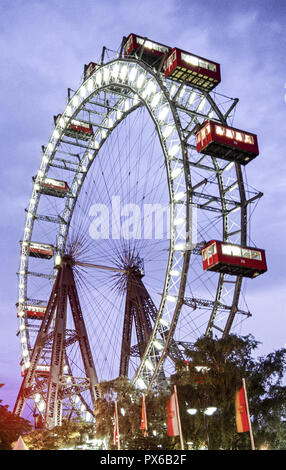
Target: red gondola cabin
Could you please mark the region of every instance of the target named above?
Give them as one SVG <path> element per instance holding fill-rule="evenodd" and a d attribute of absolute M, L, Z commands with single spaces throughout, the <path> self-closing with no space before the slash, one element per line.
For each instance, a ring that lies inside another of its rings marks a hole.
<path fill-rule="evenodd" d="M 45 259 L 50 259 L 52 258 L 54 253 L 54 249 L 52 245 L 48 244 L 41 243 L 35 242 L 30 242 L 29 249 L 29 255 L 32 257 L 40 258 Z"/>
<path fill-rule="evenodd" d="M 124 57 L 132 56 L 137 52 L 140 56 L 143 61 L 150 65 L 154 66 L 155 68 L 159 66 L 163 57 L 169 54 L 172 48 L 167 46 L 137 35 L 131 33 L 128 37 L 125 43 L 124 48 Z"/>
<path fill-rule="evenodd" d="M 240 275 L 246 277 L 253 278 L 267 271 L 265 252 L 263 249 L 244 247 L 238 245 L 212 240 L 202 249 L 203 270 L 212 271 L 233 275 Z"/>
<path fill-rule="evenodd" d="M 84 65 L 84 78 L 85 80 L 91 76 L 95 71 L 98 67 L 98 66 L 95 62 L 91 62 L 87 65 Z"/>
<path fill-rule="evenodd" d="M 50 370 L 50 366 L 48 365 L 46 365 L 40 364 L 36 366 L 36 368 L 35 372 L 36 376 L 45 378 L 49 377 Z M 21 375 L 24 377 L 27 373 L 27 369 L 23 366 L 22 365 Z"/>
<path fill-rule="evenodd" d="M 72 119 L 68 127 L 65 131 L 65 135 L 74 138 L 87 141 L 93 134 L 93 129 L 92 124 L 81 121 L 80 120 Z M 58 115 L 54 117 L 55 125 L 57 122 L 59 118 L 60 120 L 61 114 Z"/>
<path fill-rule="evenodd" d="M 177 48 L 173 48 L 170 54 L 164 64 L 165 77 L 183 83 L 205 90 L 209 91 L 216 87 L 221 82 L 220 70 L 220 66 L 219 64 L 189 53 Z"/>
<path fill-rule="evenodd" d="M 202 126 L 196 134 L 196 139 L 197 151 L 217 158 L 221 158 L 230 161 L 234 161 L 239 163 L 245 165 L 259 154 L 257 136 L 253 134 L 208 120 L 204 122 Z"/>
<path fill-rule="evenodd" d="M 30 305 L 27 305 L 25 309 L 26 314 L 28 318 L 33 319 L 41 319 L 41 321 L 44 317 L 46 309 L 46 307 Z"/>
<path fill-rule="evenodd" d="M 61 197 L 62 199 L 66 195 L 69 188 L 67 182 L 47 177 L 45 179 L 39 182 L 39 192 L 42 194 L 48 195 L 56 197 Z M 35 181 L 35 178 L 32 179 Z"/>

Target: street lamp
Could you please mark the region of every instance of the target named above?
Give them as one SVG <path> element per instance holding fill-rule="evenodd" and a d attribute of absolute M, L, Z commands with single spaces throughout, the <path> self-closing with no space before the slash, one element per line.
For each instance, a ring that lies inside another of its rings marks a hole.
<path fill-rule="evenodd" d="M 210 450 L 209 437 L 208 432 L 208 428 L 206 416 L 211 416 L 216 412 L 217 408 L 215 407 L 208 407 L 197 410 L 199 409 L 193 408 L 189 408 L 187 409 L 187 413 L 193 416 L 194 415 L 199 411 L 203 412 L 204 422 L 204 427 L 206 435 L 206 441 L 208 450 Z"/>

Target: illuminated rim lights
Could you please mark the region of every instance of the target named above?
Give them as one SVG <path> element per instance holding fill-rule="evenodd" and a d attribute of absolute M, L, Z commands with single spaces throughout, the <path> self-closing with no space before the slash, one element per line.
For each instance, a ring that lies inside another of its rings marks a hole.
<path fill-rule="evenodd" d="M 184 253 L 175 248 L 179 246 L 186 246 L 186 223 L 188 213 L 186 180 L 183 166 L 177 162 L 184 160 L 179 129 L 167 93 L 153 73 L 137 63 L 129 61 L 117 60 L 100 67 L 83 83 L 70 99 L 61 116 L 57 121 L 49 142 L 44 150 L 40 167 L 35 179 L 32 194 L 27 212 L 26 222 L 23 240 L 19 276 L 18 312 L 24 312 L 25 304 L 29 255 L 28 250 L 40 196 L 39 185 L 48 174 L 48 165 L 52 161 L 56 148 L 70 123 L 77 115 L 82 105 L 103 88 L 117 83 L 131 91 L 130 95 L 118 102 L 116 110 L 112 110 L 102 121 L 102 129 L 97 128 L 79 165 L 66 200 L 66 205 L 62 215 L 63 222 L 60 226 L 57 242 L 55 258 L 55 266 L 60 262 L 60 257 L 64 250 L 66 240 L 68 223 L 72 216 L 73 210 L 87 172 L 99 150 L 114 128 L 131 112 L 140 104 L 145 104 L 157 128 L 165 159 L 169 183 L 171 217 L 169 258 L 162 298 L 157 320 L 149 347 L 136 378 L 136 382 L 147 386 L 155 367 L 153 355 L 153 351 L 163 351 L 165 346 L 160 333 L 160 340 L 155 341 L 158 332 L 162 333 L 162 329 L 170 329 L 174 315 L 178 315 L 177 302 L 180 291 L 181 278 L 184 272 Z M 25 334 L 25 319 L 19 315 L 19 321 L 22 335 L 21 339 L 24 367 L 29 367 L 29 354 Z M 175 226 L 172 221 L 180 218 L 185 222 L 179 226 Z"/>
<path fill-rule="evenodd" d="M 164 154 L 169 185 L 171 217 L 169 258 L 162 297 L 155 326 L 143 359 L 134 379 L 135 384 L 140 388 L 146 388 L 158 372 L 164 358 L 167 346 L 174 330 L 180 309 L 179 300 L 183 298 L 184 290 L 183 278 L 188 268 L 189 254 L 188 226 L 189 210 L 189 194 L 186 171 L 183 163 L 185 158 L 180 125 L 176 116 L 176 105 L 169 99 L 175 96 L 178 90 L 178 85 L 162 83 L 150 69 L 135 61 L 118 59 L 96 68 L 93 74 L 85 80 L 68 102 L 61 116 L 57 121 L 49 141 L 44 150 L 40 167 L 35 179 L 31 197 L 28 205 L 20 260 L 19 277 L 18 306 L 19 325 L 21 336 L 23 367 L 29 368 L 29 348 L 25 331 L 26 325 L 24 315 L 27 292 L 27 277 L 29 258 L 29 245 L 31 241 L 34 222 L 40 198 L 39 185 L 48 174 L 49 164 L 53 159 L 56 149 L 72 119 L 76 117 L 83 104 L 105 88 L 115 84 L 125 87 L 131 93 L 117 102 L 116 109 L 112 109 L 102 120 L 102 130 L 98 127 L 95 131 L 87 149 L 80 161 L 67 195 L 65 208 L 61 216 L 63 221 L 59 229 L 55 251 L 55 265 L 59 262 L 59 258 L 65 249 L 69 223 L 84 180 L 93 161 L 104 142 L 119 123 L 131 112 L 143 104 L 148 110 L 156 126 Z M 194 90 L 187 101 L 189 106 L 199 97 Z M 203 96 L 196 111 L 202 111 L 207 100 Z M 185 94 L 185 86 L 179 93 L 180 100 Z M 158 357 L 158 350 L 161 355 L 160 364 L 155 364 Z M 225 166 L 225 171 L 230 169 L 232 165 Z M 233 185 L 228 191 L 235 189 Z"/>

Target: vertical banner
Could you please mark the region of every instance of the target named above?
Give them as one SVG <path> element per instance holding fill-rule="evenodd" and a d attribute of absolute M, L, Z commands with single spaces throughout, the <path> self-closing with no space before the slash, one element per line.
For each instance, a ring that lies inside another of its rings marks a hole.
<path fill-rule="evenodd" d="M 248 432 L 249 430 L 249 426 L 246 408 L 246 403 L 245 398 L 244 389 L 242 386 L 241 389 L 236 392 L 235 399 L 236 420 L 237 432 L 239 433 Z"/>
<path fill-rule="evenodd" d="M 120 438 L 119 431 L 118 414 L 117 405 L 117 401 L 115 401 L 114 418 L 114 445 L 117 445 L 118 450 L 120 450 Z"/>
<path fill-rule="evenodd" d="M 142 401 L 142 405 L 141 422 L 141 430 L 144 436 L 147 437 L 148 437 L 148 429 L 147 420 L 146 405 L 145 400 L 145 396 L 143 393 Z"/>
<path fill-rule="evenodd" d="M 251 446 L 252 450 L 255 450 L 255 446 L 254 441 L 252 429 L 250 417 L 248 402 L 245 380 L 243 377 L 242 381 L 243 385 L 240 390 L 237 391 L 235 397 L 236 422 L 238 432 L 249 432 L 250 434 Z"/>
<path fill-rule="evenodd" d="M 178 436 L 179 434 L 179 425 L 176 407 L 176 403 L 175 394 L 174 392 L 167 403 L 167 432 L 168 436 Z"/>
<path fill-rule="evenodd" d="M 175 385 L 174 387 L 174 392 L 170 398 L 167 403 L 167 434 L 170 436 L 180 436 L 181 450 L 184 450 L 183 438 L 182 433 L 180 418 L 178 401 L 177 396 L 177 390 Z"/>

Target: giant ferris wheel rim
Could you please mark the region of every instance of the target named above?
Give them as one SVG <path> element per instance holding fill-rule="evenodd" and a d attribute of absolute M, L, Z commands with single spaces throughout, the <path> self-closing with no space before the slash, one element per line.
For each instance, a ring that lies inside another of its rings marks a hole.
<path fill-rule="evenodd" d="M 174 205 L 174 193 L 173 182 L 168 166 L 171 160 L 169 152 L 172 146 L 168 146 L 162 132 L 162 126 L 166 125 L 166 120 L 159 121 L 156 111 L 157 105 L 152 110 L 150 98 L 141 94 L 146 90 L 146 83 L 142 88 L 128 82 L 128 72 L 136 68 L 138 73 L 145 74 L 145 78 L 154 82 L 164 106 L 168 106 L 168 116 L 172 118 L 167 125 L 174 125 L 177 135 L 177 144 L 179 148 L 175 151 L 180 154 L 184 169 L 185 203 L 187 212 L 192 199 L 191 173 L 187 153 L 186 142 L 178 114 L 181 110 L 181 105 L 171 97 L 170 88 L 170 82 L 163 78 L 140 60 L 121 57 L 99 66 L 92 75 L 84 80 L 76 91 L 70 98 L 62 114 L 64 124 L 62 128 L 56 124 L 48 144 L 44 150 L 41 165 L 35 180 L 26 219 L 23 242 L 27 248 L 32 239 L 33 224 L 37 212 L 37 208 L 40 198 L 40 194 L 37 190 L 37 184 L 48 174 L 49 166 L 56 148 L 70 122 L 78 113 L 84 103 L 104 89 L 108 92 L 109 86 L 118 86 L 126 89 L 139 96 L 140 102 L 123 112 L 120 105 L 123 101 L 118 102 L 118 111 L 122 112 L 122 116 L 107 134 L 106 138 L 101 139 L 99 146 L 95 149 L 96 132 L 78 166 L 78 170 L 74 177 L 66 203 L 66 210 L 63 214 L 57 238 L 56 253 L 60 256 L 64 251 L 69 227 L 73 212 L 85 178 L 96 155 L 112 131 L 133 111 L 143 104 L 147 109 L 156 127 L 164 155 L 169 187 L 170 205 Z M 172 338 L 183 302 L 191 253 L 190 249 L 184 251 L 180 277 L 173 281 L 177 295 L 175 308 L 168 311 L 168 335 L 161 351 L 160 361 L 154 369 L 153 375 L 146 371 L 146 361 L 152 361 L 153 344 L 167 301 L 167 296 L 174 297 L 169 291 L 173 261 L 179 253 L 181 258 L 181 249 L 177 252 L 174 247 L 176 241 L 174 220 L 171 216 L 171 233 L 173 237 L 170 242 L 169 260 L 166 272 L 163 292 L 157 320 L 143 359 L 133 380 L 147 388 L 152 385 L 165 359 L 169 342 Z M 28 278 L 28 260 L 27 249 L 23 249 L 21 255 L 19 285 L 18 310 L 22 311 L 25 307 L 25 302 L 27 297 L 26 290 Z M 236 164 L 237 183 L 240 191 L 242 212 L 240 232 L 242 242 L 246 237 L 247 229 L 244 205 L 245 200 L 244 187 L 240 166 Z M 220 178 L 221 168 L 213 158 L 214 169 L 217 167 L 218 185 L 223 207 L 227 208 L 225 203 L 226 195 L 224 184 Z M 233 313 L 237 305 L 241 284 L 241 278 L 237 278 L 235 286 L 233 305 Z M 223 210 L 223 239 L 228 240 L 228 211 Z M 110 77 L 116 66 L 127 67 L 126 77 L 119 79 L 119 70 L 117 77 Z M 109 70 L 109 82 L 101 86 L 96 84 L 97 78 L 101 73 L 103 78 L 104 70 Z M 224 281 L 223 274 L 219 279 L 216 291 L 216 302 L 219 303 Z M 186 217 L 184 242 L 188 244 L 189 222 L 189 216 Z M 216 314 L 216 307 L 215 302 L 208 328 L 212 327 Z M 195 89 L 203 98 L 210 95 Z M 87 158 L 88 152 L 95 152 L 92 159 Z M 84 97 L 84 91 L 88 92 L 89 83 L 91 91 L 89 95 Z M 86 170 L 83 174 L 81 168 L 85 165 Z M 222 120 L 223 114 L 218 116 L 218 121 Z M 103 121 L 109 117 L 107 113 Z M 178 268 L 178 257 L 176 261 Z"/>
<path fill-rule="evenodd" d="M 61 116 L 66 120 L 65 127 L 67 127 L 69 123 L 78 112 L 82 103 L 87 101 L 98 92 L 103 89 L 107 89 L 111 85 L 118 85 L 138 94 L 141 102 L 148 110 L 156 126 L 161 145 L 165 156 L 165 165 L 167 157 L 166 139 L 162 138 L 162 132 L 159 132 L 160 126 L 167 124 L 165 120 L 160 121 L 156 117 L 149 103 L 140 94 L 141 90 L 135 87 L 131 88 L 130 84 L 125 84 L 121 81 L 111 80 L 103 86 L 99 87 L 77 106 L 73 110 L 69 116 L 69 106 L 80 97 L 81 91 L 91 80 L 94 82 L 98 74 L 117 65 L 121 65 L 125 64 L 133 69 L 137 67 L 139 73 L 143 73 L 148 74 L 148 81 L 153 80 L 158 84 L 158 89 L 157 93 L 160 93 L 163 98 L 163 103 L 161 102 L 160 107 L 169 106 L 168 115 L 173 117 L 173 120 L 169 120 L 168 125 L 174 125 L 178 133 L 177 141 L 181 147 L 180 131 L 177 120 L 174 115 L 174 105 L 169 99 L 167 91 L 154 72 L 150 70 L 147 66 L 143 65 L 139 61 L 118 59 L 107 63 L 99 67 L 92 76 L 85 80 L 71 98 L 64 111 Z M 55 129 L 45 150 L 42 161 L 47 165 L 42 165 L 34 184 L 34 191 L 41 179 L 45 177 L 48 172 L 48 166 L 53 152 L 61 138 L 59 131 L 55 124 Z M 168 291 L 166 287 L 169 281 L 171 268 L 171 262 L 175 254 L 174 246 L 176 238 L 174 234 L 173 217 L 170 218 L 171 227 L 170 231 L 171 235 L 169 261 L 165 279 L 165 287 L 162 295 L 161 308 L 165 304 Z M 65 248 L 66 236 L 62 243 L 62 233 L 64 228 L 69 226 L 73 214 L 73 210 L 69 210 L 69 218 L 65 220 L 65 224 L 60 226 L 59 233 L 57 239 L 57 255 L 62 254 Z M 72 192 L 73 186 L 71 188 L 71 196 L 67 198 L 66 208 L 69 206 L 72 199 L 74 209 L 82 185 L 77 185 L 77 190 L 75 194 Z M 172 199 L 172 180 L 168 174 L 170 201 L 171 205 L 175 203 Z M 121 118 L 117 123 L 117 125 L 133 110 L 131 109 L 124 113 Z M 56 142 L 53 136 L 55 131 L 59 133 Z M 90 150 L 96 137 L 96 133 L 94 139 L 90 144 Z M 188 252 L 185 252 L 185 258 L 189 257 Z M 185 194 L 187 194 L 187 183 L 185 186 Z M 73 180 L 76 182 L 78 173 Z M 27 245 L 32 240 L 26 240 Z M 97 150 L 102 146 L 101 142 Z M 38 194 L 37 200 L 41 196 Z M 28 210 L 28 215 L 32 212 Z M 176 279 L 176 284 L 178 283 L 178 279 Z M 181 196 L 180 202 L 183 201 Z M 33 231 L 30 228 L 29 232 Z M 181 152 L 183 157 L 183 150 Z"/>

